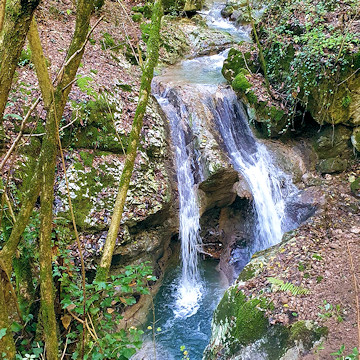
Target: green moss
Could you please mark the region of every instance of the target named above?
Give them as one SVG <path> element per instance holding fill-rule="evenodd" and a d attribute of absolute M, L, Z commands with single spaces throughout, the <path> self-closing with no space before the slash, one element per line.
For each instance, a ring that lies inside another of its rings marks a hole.
<path fill-rule="evenodd" d="M 350 106 L 352 100 L 349 94 L 346 94 L 343 98 L 341 103 L 342 107 L 347 108 Z"/>
<path fill-rule="evenodd" d="M 246 78 L 244 74 L 240 73 L 239 73 L 234 79 L 232 82 L 232 86 L 235 91 L 244 92 L 248 89 L 251 88 L 251 84 L 249 82 Z"/>
<path fill-rule="evenodd" d="M 72 128 L 67 128 L 64 132 L 63 140 L 65 146 L 71 145 L 77 148 L 82 148 L 109 151 L 116 153 L 122 154 L 126 148 L 128 143 L 128 139 L 126 135 L 121 134 L 117 134 L 114 125 L 114 116 L 117 111 L 116 104 L 108 102 L 102 98 L 90 101 L 79 106 L 79 115 L 82 120 L 82 125 L 78 123 Z"/>
<path fill-rule="evenodd" d="M 268 321 L 265 317 L 263 312 L 263 308 L 266 308 L 266 301 L 263 299 L 253 299 L 245 302 L 243 297 L 241 300 L 239 296 L 239 300 L 237 301 L 238 309 L 236 317 L 236 326 L 233 333 L 240 343 L 245 346 L 252 343 L 261 338 L 266 332 L 268 325 Z"/>
<path fill-rule="evenodd" d="M 133 21 L 138 23 L 141 22 L 143 17 L 141 13 L 136 13 L 132 15 L 132 19 Z"/>
<path fill-rule="evenodd" d="M 253 278 L 255 276 L 256 270 L 254 265 L 250 264 L 243 269 L 238 278 L 239 281 L 246 281 Z"/>
<path fill-rule="evenodd" d="M 297 343 L 301 341 L 306 349 L 311 349 L 314 343 L 322 338 L 328 334 L 328 327 L 319 327 L 315 325 L 309 321 L 296 321 L 290 328 L 289 343 Z"/>
<path fill-rule="evenodd" d="M 150 19 L 152 14 L 152 5 L 151 3 L 147 3 L 147 4 L 140 6 L 142 5 L 134 6 L 132 9 L 133 12 L 142 14 L 145 18 Z"/>
<path fill-rule="evenodd" d="M 80 156 L 83 161 L 83 162 L 85 166 L 91 167 L 93 162 L 94 156 L 94 154 L 87 151 L 80 151 Z"/>
<path fill-rule="evenodd" d="M 246 93 L 246 97 L 251 105 L 253 105 L 257 103 L 258 101 L 258 99 L 254 92 L 254 91 L 251 90 Z"/>
<path fill-rule="evenodd" d="M 226 331 L 229 342 L 227 345 L 232 353 L 235 353 L 241 346 L 245 346 L 261 338 L 266 332 L 268 325 L 268 320 L 264 315 L 264 311 L 268 306 L 266 300 L 262 298 L 256 298 L 247 300 L 245 295 L 234 287 L 227 290 L 214 313 L 214 322 L 222 324 L 228 327 Z"/>
<path fill-rule="evenodd" d="M 241 69 L 249 68 L 252 72 L 256 72 L 256 66 L 251 60 L 251 53 L 249 52 L 242 53 L 241 51 L 232 48 L 229 52 L 228 56 L 223 65 L 222 72 L 223 75 L 230 83 L 234 77 L 241 72 Z"/>

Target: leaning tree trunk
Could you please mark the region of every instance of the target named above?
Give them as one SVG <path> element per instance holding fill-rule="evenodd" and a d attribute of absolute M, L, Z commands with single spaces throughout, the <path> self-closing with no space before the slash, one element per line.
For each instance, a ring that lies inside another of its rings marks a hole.
<path fill-rule="evenodd" d="M 90 17 L 94 7 L 93 1 L 83 0 L 79 0 L 77 4 L 77 14 L 75 32 L 68 53 L 65 65 L 61 71 L 58 79 L 58 83 L 54 92 L 52 91 L 53 100 L 48 111 L 46 123 L 46 134 L 43 141 L 40 157 L 41 178 L 40 245 L 40 251 L 39 255 L 40 265 L 40 282 L 42 322 L 44 327 L 44 333 L 47 352 L 47 360 L 58 359 L 58 346 L 56 330 L 56 323 L 54 307 L 54 296 L 52 274 L 52 261 L 51 240 L 53 216 L 54 188 L 56 157 L 58 151 L 57 142 L 57 132 L 58 122 L 61 118 L 71 89 L 71 85 L 75 77 L 83 55 L 90 22 Z M 38 74 L 38 79 L 47 78 Z"/>
<path fill-rule="evenodd" d="M 0 35 L 0 126 L 2 123 L 3 115 L 5 107 L 15 71 L 29 28 L 33 14 L 40 1 L 41 0 L 7 0 L 2 28 Z"/>
<path fill-rule="evenodd" d="M 5 334 L 1 333 L 2 337 L 0 335 L 0 355 L 5 354 L 4 358 L 9 359 L 14 359 L 16 350 L 15 349 L 15 344 L 13 338 L 8 315 L 6 296 L 5 297 L 6 291 L 7 276 L 5 271 L 0 268 L 0 331 L 5 331 Z"/>
<path fill-rule="evenodd" d="M 162 15 L 163 13 L 161 0 L 156 0 L 154 4 L 153 11 L 150 34 L 147 46 L 147 60 L 142 74 L 139 99 L 130 135 L 130 141 L 128 146 L 125 164 L 120 180 L 119 189 L 116 200 L 110 226 L 107 236 L 102 257 L 96 273 L 95 281 L 106 281 L 109 273 L 112 258 L 118 234 L 126 198 L 133 170 L 143 122 L 143 117 L 145 113 L 151 89 L 151 83 L 153 76 L 154 69 L 158 61 L 160 29 Z"/>

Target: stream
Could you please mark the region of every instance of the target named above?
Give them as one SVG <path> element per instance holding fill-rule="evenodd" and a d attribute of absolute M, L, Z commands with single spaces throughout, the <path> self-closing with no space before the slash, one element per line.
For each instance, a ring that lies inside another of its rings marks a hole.
<path fill-rule="evenodd" d="M 252 194 L 253 200 L 252 240 L 246 251 L 246 263 L 253 253 L 279 243 L 284 232 L 299 225 L 288 219 L 285 200 L 296 194 L 297 190 L 288 177 L 273 164 L 271 155 L 263 144 L 257 141 L 249 127 L 246 112 L 233 91 L 227 85 L 221 73 L 223 62 L 227 56 L 228 49 L 218 54 L 191 59 L 165 70 L 162 75 L 153 79 L 152 91 L 169 122 L 176 167 L 179 201 L 179 237 L 181 244 L 181 264 L 172 267 L 165 275 L 163 284 L 155 299 L 156 360 L 182 359 L 180 347 L 184 345 L 192 360 L 200 360 L 210 338 L 212 314 L 228 285 L 228 281 L 216 268 L 218 262 L 214 260 L 200 260 L 198 253 L 202 246 L 200 235 L 200 217 L 196 185 L 206 179 L 206 172 L 198 149 L 193 140 L 197 136 L 205 115 L 220 136 L 219 145 L 226 153 L 235 170 L 245 179 Z M 249 35 L 245 30 L 236 28 L 233 24 L 221 17 L 221 4 L 215 1 L 207 12 L 203 12 L 209 26 L 229 33 L 234 36 L 234 41 L 249 40 Z M 133 358 L 134 360 L 147 359 L 155 359 L 152 330 L 146 330 L 147 336 L 143 347 Z M 150 313 L 149 324 L 153 326 L 152 320 L 153 314 Z"/>

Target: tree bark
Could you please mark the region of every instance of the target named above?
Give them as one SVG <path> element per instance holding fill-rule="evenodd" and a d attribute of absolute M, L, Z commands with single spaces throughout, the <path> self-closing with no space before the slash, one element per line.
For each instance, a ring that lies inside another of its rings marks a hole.
<path fill-rule="evenodd" d="M 39 244 L 40 248 L 39 258 L 40 264 L 40 284 L 42 321 L 44 328 L 44 333 L 48 360 L 54 360 L 58 359 L 58 346 L 56 330 L 56 323 L 54 307 L 54 294 L 52 274 L 52 251 L 51 241 L 53 214 L 54 188 L 56 157 L 58 151 L 57 140 L 57 132 L 58 122 L 63 113 L 71 87 L 71 85 L 75 77 L 83 55 L 90 22 L 90 17 L 94 7 L 93 1 L 83 0 L 78 0 L 77 11 L 76 26 L 65 64 L 59 75 L 56 90 L 51 94 L 53 98 L 47 115 L 46 126 L 46 132 L 43 142 L 40 156 L 41 176 L 41 183 L 40 240 Z M 43 68 L 39 71 L 48 71 Z M 46 78 L 46 76 L 41 76 L 41 78 Z"/>
<path fill-rule="evenodd" d="M 46 63 L 46 59 L 44 54 L 39 35 L 35 18 L 33 18 L 29 30 L 28 35 L 28 39 L 32 55 L 32 60 L 35 66 L 35 68 L 44 103 L 46 110 L 49 107 L 52 100 L 52 95 L 53 87 L 48 70 Z"/>
<path fill-rule="evenodd" d="M 2 123 L 3 115 L 5 107 L 15 71 L 29 28 L 33 14 L 40 1 L 41 0 L 8 0 L 6 4 L 5 13 L 2 30 L 0 33 L 0 126 Z"/>
<path fill-rule="evenodd" d="M 7 280 L 7 276 L 0 266 L 0 329 L 7 329 L 5 334 L 0 340 L 0 355 L 5 352 L 6 356 L 5 357 L 10 360 L 15 358 L 15 352 L 16 354 L 15 346 L 9 320 L 7 306 L 7 302 L 5 298 L 6 286 Z"/>
<path fill-rule="evenodd" d="M 0 262 L 2 262 L 4 266 L 4 270 L 10 275 L 12 271 L 12 264 L 13 258 L 19 243 L 22 235 L 27 225 L 40 191 L 40 177 L 39 164 L 35 170 L 30 182 L 30 186 L 25 195 L 24 200 L 19 213 L 16 218 L 16 222 L 12 230 L 9 238 L 4 246 L 0 252 Z"/>
<path fill-rule="evenodd" d="M 0 0 L 0 35 L 3 27 L 3 25 L 5 13 L 6 0 Z"/>
<path fill-rule="evenodd" d="M 102 257 L 96 273 L 95 281 L 106 281 L 108 276 L 119 230 L 125 202 L 133 170 L 143 122 L 143 117 L 145 113 L 151 89 L 151 83 L 153 76 L 154 69 L 158 61 L 160 29 L 162 14 L 163 14 L 162 5 L 160 0 L 156 0 L 154 4 L 151 26 L 150 35 L 147 46 L 147 60 L 142 74 L 141 81 L 139 99 L 130 135 L 130 141 L 128 146 L 125 164 L 120 180 L 119 189 L 116 200 L 110 226 L 107 236 Z"/>

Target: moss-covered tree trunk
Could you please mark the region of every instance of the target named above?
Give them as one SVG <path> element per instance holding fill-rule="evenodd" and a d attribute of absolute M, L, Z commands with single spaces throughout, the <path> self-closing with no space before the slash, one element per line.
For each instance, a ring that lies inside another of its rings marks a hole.
<path fill-rule="evenodd" d="M 52 94 L 53 98 L 47 115 L 46 126 L 46 132 L 43 142 L 40 156 L 41 164 L 41 186 L 40 237 L 40 251 L 39 255 L 40 267 L 41 314 L 47 352 L 47 360 L 58 359 L 58 347 L 56 329 L 56 323 L 54 307 L 54 294 L 52 274 L 52 249 L 51 240 L 53 216 L 54 186 L 55 175 L 56 157 L 58 151 L 57 142 L 57 132 L 58 122 L 62 116 L 73 81 L 74 80 L 83 55 L 90 22 L 90 17 L 94 8 L 93 1 L 83 0 L 79 0 L 77 4 L 77 13 L 75 30 L 64 67 L 61 72 L 58 78 L 58 83 L 55 90 Z M 46 71 L 43 67 L 37 66 L 37 71 Z M 46 77 L 43 73 L 39 78 L 46 82 Z"/>
<path fill-rule="evenodd" d="M 0 252 L 0 261 L 9 275 L 12 271 L 12 261 L 19 243 L 22 235 L 27 225 L 40 191 L 40 176 L 39 165 L 35 169 L 30 182 L 29 188 L 23 196 L 24 199 L 20 210 L 16 218 L 16 222 L 13 227 L 9 238 L 4 246 Z"/>
<path fill-rule="evenodd" d="M 109 273 L 110 267 L 122 216 L 125 202 L 133 170 L 143 122 L 143 117 L 145 113 L 151 89 L 151 82 L 153 78 L 153 72 L 158 60 L 160 30 L 161 20 L 163 12 L 162 5 L 160 0 L 156 0 L 153 7 L 150 35 L 147 45 L 147 58 L 141 79 L 139 99 L 130 135 L 130 139 L 127 151 L 125 165 L 120 179 L 119 190 L 117 195 L 113 213 L 109 230 L 107 236 L 102 257 L 96 273 L 96 281 L 106 281 Z"/>
<path fill-rule="evenodd" d="M 5 295 L 6 291 L 7 276 L 5 272 L 0 268 L 0 358 L 15 359 L 15 346 L 12 334 L 10 327 L 10 323 L 8 315 L 7 303 Z M 6 354 L 3 358 L 2 354 Z"/>
<path fill-rule="evenodd" d="M 29 28 L 33 14 L 40 1 L 38 0 L 7 0 L 6 5 L 2 31 L 0 33 L 0 125 L 2 122 L 3 114 L 15 71 Z"/>
<path fill-rule="evenodd" d="M 5 13 L 6 0 L 0 0 L 0 35 L 3 27 L 3 25 Z"/>

